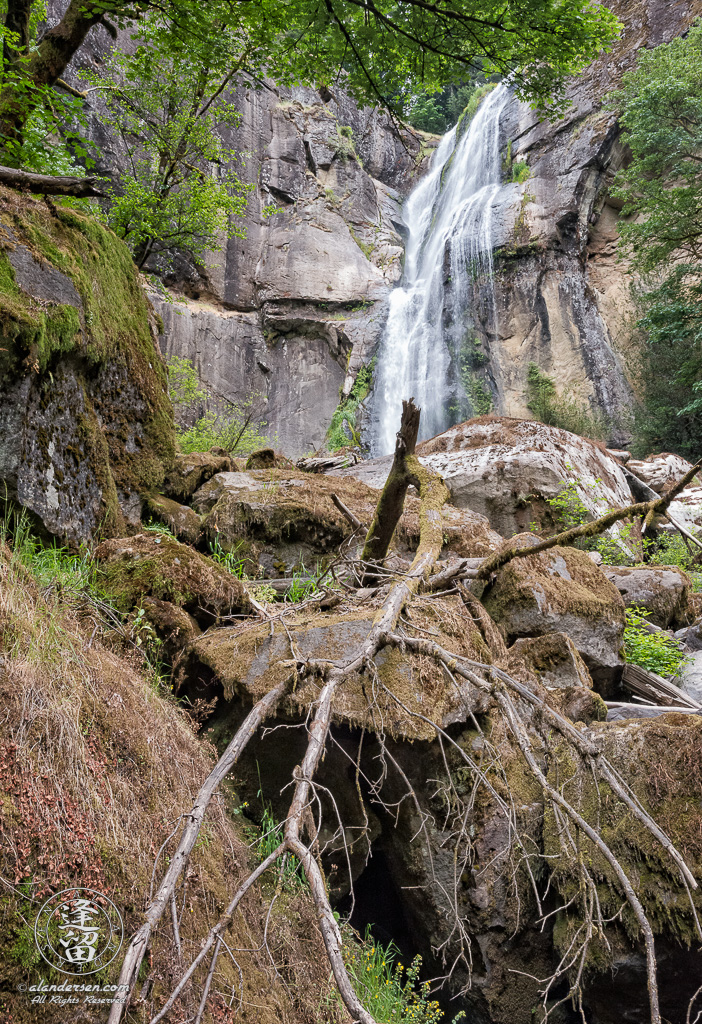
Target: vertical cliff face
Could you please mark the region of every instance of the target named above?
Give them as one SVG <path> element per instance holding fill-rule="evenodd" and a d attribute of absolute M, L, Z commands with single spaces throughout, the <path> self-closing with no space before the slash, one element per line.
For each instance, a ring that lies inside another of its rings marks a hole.
<path fill-rule="evenodd" d="M 630 277 L 625 264 L 616 257 L 620 204 L 608 194 L 615 173 L 626 156 L 614 111 L 606 106 L 607 95 L 616 88 L 624 71 L 633 66 L 638 49 L 662 44 L 684 33 L 702 10 L 701 2 L 676 2 L 615 0 L 610 5 L 625 26 L 616 46 L 574 80 L 568 94 L 573 103 L 563 118 L 554 122 L 542 120 L 526 105 L 513 100 L 503 115 L 504 147 L 514 162 L 527 162 L 530 176 L 524 182 L 507 184 L 498 196 L 496 212 L 497 279 L 499 310 L 499 337 L 490 340 L 490 376 L 498 411 L 515 416 L 527 415 L 525 394 L 528 365 L 532 361 L 554 377 L 560 389 L 567 389 L 620 425 L 614 433 L 626 438 L 626 414 L 632 400 L 627 375 L 634 312 L 629 296 Z"/>
<path fill-rule="evenodd" d="M 152 296 L 163 323 L 162 350 L 192 359 L 203 379 L 224 396 L 237 401 L 254 395 L 270 434 L 292 456 L 320 447 L 341 394 L 349 394 L 356 372 L 375 355 L 387 320 L 389 292 L 403 274 L 403 201 L 424 172 L 438 139 L 411 131 L 398 132 L 387 115 L 359 107 L 340 91 L 266 88 L 237 88 L 230 99 L 242 115 L 242 124 L 227 141 L 247 156 L 242 176 L 257 185 L 246 216 L 246 238 L 232 238 L 202 272 L 181 262 L 166 281 L 179 299 L 174 303 Z M 492 200 L 495 287 L 490 316 L 481 314 L 480 290 L 465 329 L 468 365 L 480 347 L 479 365 L 470 371 L 498 414 L 527 416 L 527 371 L 533 362 L 584 405 L 613 422 L 611 441 L 625 441 L 632 394 L 628 376 L 634 310 L 629 297 L 630 276 L 617 255 L 619 204 L 608 194 L 614 174 L 626 156 L 614 112 L 605 102 L 642 47 L 653 47 L 682 34 L 702 11 L 702 0 L 609 0 L 625 28 L 615 48 L 574 79 L 569 91 L 571 105 L 561 120 L 547 121 L 512 96 L 499 117 L 503 183 Z M 100 30 L 91 36 L 80 62 L 98 67 L 111 43 Z M 109 166 L 121 160 L 95 124 L 94 133 Z M 529 167 L 526 180 L 510 182 L 516 163 Z M 278 211 L 266 217 L 263 210 L 273 204 Z"/>
<path fill-rule="evenodd" d="M 238 89 L 232 99 L 244 118 L 231 143 L 247 155 L 246 176 L 257 185 L 246 219 L 246 238 L 231 238 L 223 252 L 214 256 L 204 278 L 181 267 L 171 282 L 185 299 L 173 305 L 153 297 L 164 323 L 162 341 L 165 352 L 192 359 L 204 380 L 233 400 L 256 394 L 270 433 L 290 456 L 320 447 L 342 391 L 351 389 L 356 371 L 371 358 L 384 322 L 387 294 L 402 273 L 401 202 L 422 161 L 424 142 L 419 134 L 403 133 L 402 139 L 385 116 L 359 108 L 340 92 L 326 93 L 326 102 L 313 90 Z M 278 211 L 266 217 L 263 208 L 273 204 Z"/>

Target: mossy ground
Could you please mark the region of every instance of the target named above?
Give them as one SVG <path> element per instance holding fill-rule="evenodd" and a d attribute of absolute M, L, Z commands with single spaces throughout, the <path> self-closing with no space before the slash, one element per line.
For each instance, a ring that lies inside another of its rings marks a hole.
<path fill-rule="evenodd" d="M 0 849 L 0 1011 L 5 1024 L 33 1024 L 40 1017 L 49 1024 L 104 1020 L 104 1011 L 46 1004 L 38 1010 L 17 986 L 63 980 L 39 961 L 31 926 L 44 896 L 72 885 L 92 886 L 109 895 L 123 915 L 127 936 L 139 925 L 149 891 L 155 857 L 212 766 L 213 752 L 172 700 L 161 697 L 142 673 L 140 659 L 113 647 L 117 640 L 91 616 L 41 594 L 4 546 L 0 550 L 0 690 L 4 712 L 0 726 L 0 827 L 4 839 Z M 268 906 L 277 894 L 274 874 L 245 900 L 226 941 L 235 948 L 241 975 L 229 957 L 221 957 L 214 982 L 215 992 L 203 1021 L 211 1024 L 340 1024 L 345 1018 L 333 996 L 321 939 L 305 887 L 279 893 L 267 926 L 270 954 L 262 944 Z M 230 814 L 234 799 L 231 789 L 215 800 L 189 862 L 187 887 L 178 894 L 183 907 L 181 930 L 184 958 L 188 962 L 252 864 L 249 835 Z M 141 982 L 149 974 L 155 984 L 151 996 L 129 1018 L 142 1024 L 151 1018 L 168 992 L 178 964 L 170 924 L 164 923 L 155 935 Z M 188 993 L 178 1012 L 186 1017 L 195 1015 L 199 994 Z M 119 962 L 96 978 L 106 984 L 116 984 Z M 227 1007 L 234 989 L 236 1013 Z M 205 975 L 195 982 L 199 993 Z"/>

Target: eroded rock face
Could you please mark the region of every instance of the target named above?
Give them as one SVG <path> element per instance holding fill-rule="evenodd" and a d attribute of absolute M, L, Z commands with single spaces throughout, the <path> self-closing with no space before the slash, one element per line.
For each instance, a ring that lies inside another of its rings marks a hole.
<path fill-rule="evenodd" d="M 6 283 L 0 295 L 3 317 L 3 343 L 0 353 L 0 479 L 5 493 L 30 511 L 45 531 L 73 543 L 114 535 L 139 526 L 143 494 L 160 486 L 174 450 L 173 415 L 166 391 L 166 371 L 155 343 L 155 328 L 145 296 L 126 246 L 92 219 L 66 209 L 53 213 L 39 201 L 2 188 L 0 192 L 0 217 L 3 223 L 0 258 L 5 265 Z"/>
<path fill-rule="evenodd" d="M 163 321 L 162 345 L 166 353 L 192 359 L 203 379 L 233 401 L 257 394 L 262 418 L 266 420 L 268 433 L 292 457 L 321 447 L 341 392 L 348 394 L 359 368 L 370 361 L 384 322 L 387 293 L 401 275 L 402 237 L 401 199 L 414 177 L 422 155 L 420 135 L 407 134 L 405 147 L 385 115 L 359 108 L 338 90 L 326 104 L 312 89 L 248 91 L 240 88 L 232 98 L 244 117 L 232 143 L 253 155 L 250 162 L 258 187 L 245 218 L 247 238 L 230 240 L 224 253 L 212 257 L 206 279 L 172 281 L 186 292 L 186 300 L 175 306 L 152 297 Z M 274 203 L 278 210 L 272 217 L 263 216 L 263 208 Z"/>
<path fill-rule="evenodd" d="M 483 595 L 483 604 L 510 643 L 520 638 L 535 637 L 557 632 L 563 633 L 571 639 L 585 662 L 599 691 L 606 694 L 618 682 L 623 665 L 622 650 L 624 624 L 624 604 L 618 590 L 584 552 L 571 548 L 555 547 L 547 551 L 531 556 L 515 558 L 500 570 Z M 524 547 L 533 546 L 537 541 L 532 535 L 524 534 L 512 539 L 509 544 Z"/>

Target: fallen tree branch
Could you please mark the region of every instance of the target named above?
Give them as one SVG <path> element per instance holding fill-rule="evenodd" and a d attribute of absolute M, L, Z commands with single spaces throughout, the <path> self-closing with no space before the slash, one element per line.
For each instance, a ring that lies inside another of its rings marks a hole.
<path fill-rule="evenodd" d="M 487 558 L 478 569 L 477 578 L 485 581 L 496 571 L 515 558 L 524 557 L 542 552 L 556 546 L 567 546 L 582 537 L 591 537 L 600 534 L 617 522 L 630 517 L 641 516 L 646 520 L 653 515 L 663 515 L 671 502 L 702 468 L 702 460 L 689 470 L 667 494 L 652 501 L 637 503 L 618 510 L 613 510 L 597 520 L 574 527 L 546 540 L 529 547 L 504 549 Z"/>
<path fill-rule="evenodd" d="M 180 841 L 158 889 L 145 914 L 145 921 L 132 938 L 125 955 L 118 982 L 121 991 L 126 992 L 125 1003 L 114 1003 L 111 1008 L 107 1024 L 117 1024 L 126 1008 L 151 936 L 172 896 L 179 878 L 185 868 L 196 841 L 209 804 L 219 785 L 237 761 L 249 741 L 255 734 L 265 717 L 273 711 L 283 696 L 290 680 L 286 679 L 269 691 L 251 710 L 201 788 L 187 817 L 188 821 L 182 833 Z"/>
<path fill-rule="evenodd" d="M 101 179 L 95 176 L 80 177 L 43 175 L 11 168 L 0 166 L 0 184 L 15 189 L 28 191 L 36 194 L 66 196 L 78 198 L 96 197 L 105 198 L 106 194 L 103 188 L 97 184 Z"/>
<path fill-rule="evenodd" d="M 341 500 L 336 494 L 332 493 L 331 496 L 331 500 L 337 508 L 345 517 L 355 530 L 362 528 L 362 523 L 346 505 Z"/>

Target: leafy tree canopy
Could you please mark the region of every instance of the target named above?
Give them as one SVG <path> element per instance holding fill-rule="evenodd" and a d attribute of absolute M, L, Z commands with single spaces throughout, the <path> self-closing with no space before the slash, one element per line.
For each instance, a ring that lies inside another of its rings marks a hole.
<path fill-rule="evenodd" d="M 617 175 L 615 194 L 625 201 L 624 213 L 642 215 L 642 219 L 623 227 L 624 240 L 639 270 L 652 271 L 672 263 L 688 263 L 691 272 L 699 273 L 699 262 L 702 257 L 702 23 L 697 23 L 687 36 L 649 51 L 640 51 L 636 68 L 624 76 L 622 88 L 614 97 L 614 102 L 621 106 L 621 122 L 632 156 L 629 166 Z"/>
<path fill-rule="evenodd" d="M 54 86 L 94 25 L 129 27 L 155 12 L 174 29 L 163 42 L 187 50 L 194 40 L 207 35 L 207 23 L 217 17 L 239 42 L 238 73 L 257 79 L 268 73 L 280 84 L 332 84 L 340 80 L 362 100 L 387 103 L 402 114 L 420 84 L 431 93 L 478 68 L 486 73 L 513 74 L 520 94 L 541 103 L 561 93 L 567 76 L 585 65 L 615 38 L 618 22 L 606 8 L 590 0 L 420 0 L 208 0 L 207 5 L 198 0 L 70 0 L 62 20 L 32 44 L 31 25 L 43 0 L 5 0 L 3 82 L 0 91 L 0 126 L 5 142 L 5 160 L 14 156 L 26 120 L 37 106 L 47 103 L 46 87 Z"/>

